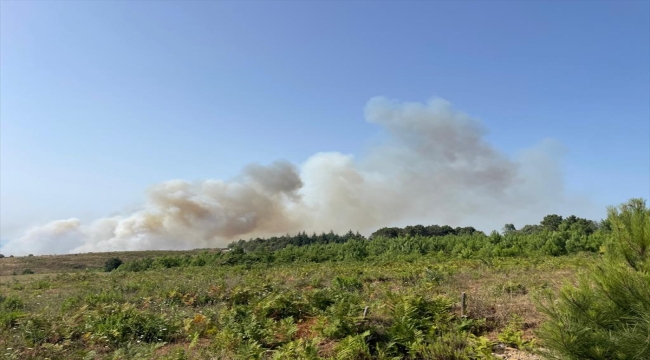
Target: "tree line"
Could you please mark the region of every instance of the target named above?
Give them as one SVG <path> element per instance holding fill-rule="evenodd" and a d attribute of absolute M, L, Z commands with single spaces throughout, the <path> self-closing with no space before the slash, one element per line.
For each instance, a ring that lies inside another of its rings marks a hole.
<path fill-rule="evenodd" d="M 261 252 L 282 250 L 288 246 L 298 247 L 319 244 L 336 244 L 345 243 L 352 240 L 372 240 L 384 238 L 389 239 L 413 237 L 434 237 L 457 236 L 465 237 L 474 235 L 486 237 L 485 233 L 470 226 L 466 227 L 453 227 L 446 225 L 413 225 L 404 227 L 386 227 L 378 229 L 367 238 L 357 232 L 348 231 L 345 235 L 340 235 L 333 232 L 308 235 L 304 231 L 293 236 L 288 234 L 280 237 L 258 238 L 247 240 L 239 240 L 228 245 L 228 249 L 240 249 L 246 252 Z M 579 238 L 591 235 L 600 229 L 609 230 L 607 219 L 600 222 L 594 221 L 572 215 L 565 218 L 555 213 L 544 217 L 539 224 L 531 225 L 526 225 L 518 231 L 513 224 L 506 224 L 502 231 L 501 235 L 528 235 L 550 233 L 559 233 L 559 239 L 555 241 L 560 248 L 559 253 L 566 252 L 566 242 L 569 241 L 569 252 L 575 252 L 575 247 L 588 251 L 595 251 L 599 249 L 593 247 L 598 244 Z M 494 231 L 490 236 L 494 238 L 500 235 Z"/>
<path fill-rule="evenodd" d="M 242 265 L 251 266 L 300 262 L 328 262 L 378 260 L 391 260 L 415 256 L 430 256 L 485 259 L 495 257 L 538 256 L 558 256 L 583 252 L 601 252 L 611 229 L 606 221 L 596 222 L 573 216 L 565 218 L 558 215 L 548 215 L 537 225 L 526 225 L 520 231 L 507 224 L 502 232 L 493 231 L 489 235 L 472 227 L 428 226 L 420 225 L 379 229 L 367 238 L 358 233 L 349 231 L 341 236 L 333 232 L 309 235 L 304 232 L 293 235 L 237 241 L 229 244 L 228 251 L 206 251 L 198 255 L 166 256 L 136 260 L 122 264 L 119 269 L 125 271 L 140 271 L 158 268 L 215 265 Z"/>

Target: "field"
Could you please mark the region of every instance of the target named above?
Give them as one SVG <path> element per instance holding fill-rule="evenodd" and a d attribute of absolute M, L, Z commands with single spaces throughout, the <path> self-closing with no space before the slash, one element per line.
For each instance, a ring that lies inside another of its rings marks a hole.
<path fill-rule="evenodd" d="M 52 274 L 69 272 L 103 270 L 107 258 L 117 257 L 124 261 L 131 261 L 137 259 L 156 257 L 172 254 L 177 255 L 193 255 L 207 250 L 190 250 L 188 251 L 143 251 L 121 252 L 90 253 L 80 254 L 55 255 L 35 256 L 11 257 L 0 258 L 0 281 L 7 281 L 14 278 L 6 276 L 15 275 L 20 275 L 27 269 L 32 271 L 36 274 Z M 219 249 L 209 250 L 210 252 L 219 251 Z"/>
<path fill-rule="evenodd" d="M 126 262 L 145 258 L 223 256 L 204 250 L 184 252 L 138 252 L 0 258 L 2 307 L 0 340 L 1 358 L 13 359 L 316 359 L 325 358 L 348 359 L 473 359 L 506 358 L 535 359 L 534 353 L 539 344 L 534 332 L 543 319 L 537 309 L 535 298 L 542 293 L 554 291 L 589 267 L 599 255 L 588 253 L 559 256 L 532 256 L 480 259 L 461 259 L 437 253 L 345 261 L 273 263 L 161 267 L 138 272 L 124 271 L 102 272 L 107 258 L 118 257 Z M 460 297 L 464 291 L 467 296 L 466 316 L 461 316 Z M 25 269 L 30 269 L 34 274 L 18 275 Z"/>

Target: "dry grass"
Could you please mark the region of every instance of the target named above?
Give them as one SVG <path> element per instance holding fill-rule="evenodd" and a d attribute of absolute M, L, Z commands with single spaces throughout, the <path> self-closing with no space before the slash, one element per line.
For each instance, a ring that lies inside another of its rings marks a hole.
<path fill-rule="evenodd" d="M 19 275 L 26 269 L 30 269 L 36 274 L 52 274 L 66 272 L 74 272 L 90 270 L 102 270 L 106 261 L 111 258 L 117 257 L 124 261 L 129 261 L 142 258 L 163 256 L 166 255 L 195 255 L 203 251 L 220 251 L 220 249 L 194 249 L 196 250 L 174 251 L 138 251 L 116 252 L 90 253 L 58 255 L 24 256 L 8 257 L 0 258 L 0 277 L 4 276 Z"/>

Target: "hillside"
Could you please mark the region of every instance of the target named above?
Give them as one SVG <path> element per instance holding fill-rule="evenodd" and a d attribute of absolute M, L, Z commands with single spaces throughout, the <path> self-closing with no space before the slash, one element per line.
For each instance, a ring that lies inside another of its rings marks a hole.
<path fill-rule="evenodd" d="M 173 251 L 135 251 L 113 252 L 91 253 L 56 255 L 28 256 L 5 257 L 0 259 L 0 278 L 15 274 L 20 275 L 26 268 L 32 271 L 36 274 L 53 274 L 67 272 L 89 271 L 102 270 L 106 261 L 111 258 L 116 257 L 126 261 L 152 257 L 158 257 L 168 255 L 194 255 L 207 250 L 199 250 Z M 211 249 L 208 251 L 220 251 L 220 249 Z"/>

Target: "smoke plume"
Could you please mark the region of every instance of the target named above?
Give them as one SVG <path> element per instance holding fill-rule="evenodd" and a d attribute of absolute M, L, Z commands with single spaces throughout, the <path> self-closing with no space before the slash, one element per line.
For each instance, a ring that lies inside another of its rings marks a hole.
<path fill-rule="evenodd" d="M 298 232 L 359 230 L 366 234 L 383 226 L 415 224 L 446 224 L 454 226 L 474 226 L 483 230 L 499 228 L 505 223 L 537 223 L 544 215 L 563 209 L 577 210 L 582 204 L 564 194 L 561 166 L 562 147 L 551 140 L 544 140 L 539 146 L 523 151 L 517 159 L 510 159 L 486 142 L 484 129 L 478 121 L 455 109 L 446 100 L 434 99 L 424 103 L 400 102 L 380 97 L 369 100 L 365 108 L 366 120 L 381 127 L 388 135 L 388 140 L 372 149 L 361 158 L 334 152 L 315 154 L 298 167 L 288 162 L 279 161 L 269 165 L 249 164 L 233 181 L 209 180 L 198 182 L 171 180 L 153 186 L 148 193 L 148 200 L 139 211 L 130 214 L 99 219 L 84 225 L 77 219 L 58 220 L 29 230 L 21 237 L 11 241 L 2 248 L 4 253 L 27 254 L 156 249 L 186 249 L 224 246 L 233 240 Z"/>

